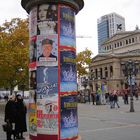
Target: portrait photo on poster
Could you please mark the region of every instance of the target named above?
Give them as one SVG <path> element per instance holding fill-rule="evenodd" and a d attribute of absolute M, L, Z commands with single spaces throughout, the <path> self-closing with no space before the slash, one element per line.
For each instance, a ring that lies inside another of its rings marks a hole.
<path fill-rule="evenodd" d="M 36 89 L 36 70 L 31 70 L 33 71 L 29 71 L 29 88 L 32 89 Z"/>
<path fill-rule="evenodd" d="M 38 36 L 37 39 L 37 54 L 38 66 L 57 66 L 58 64 L 58 51 L 57 40 L 57 36 L 53 35 L 49 35 L 51 36 Z"/>
<path fill-rule="evenodd" d="M 30 42 L 29 51 L 29 63 L 31 63 L 36 61 L 37 54 L 36 41 L 36 37 L 34 38 L 32 38 Z"/>
<path fill-rule="evenodd" d="M 37 22 L 38 20 L 37 27 L 37 34 L 40 35 L 55 34 L 57 34 L 57 30 L 58 16 L 58 10 L 57 5 L 53 5 L 43 4 L 44 5 L 39 5 L 38 8 L 37 20 L 38 18 Z"/>

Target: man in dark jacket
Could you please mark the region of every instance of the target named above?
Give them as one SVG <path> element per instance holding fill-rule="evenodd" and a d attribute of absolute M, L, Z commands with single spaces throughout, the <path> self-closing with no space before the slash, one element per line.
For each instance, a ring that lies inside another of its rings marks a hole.
<path fill-rule="evenodd" d="M 16 96 L 12 95 L 8 97 L 10 98 L 9 99 L 7 103 L 6 102 L 5 111 L 5 116 L 4 121 L 8 124 L 9 124 L 10 127 L 11 125 L 11 130 L 9 130 L 6 132 L 7 138 L 7 140 L 13 140 L 11 138 L 12 132 L 12 128 L 15 124 L 16 112 L 15 97 Z"/>
<path fill-rule="evenodd" d="M 24 139 L 23 135 L 24 134 L 22 133 L 27 131 L 26 118 L 27 109 L 23 101 L 22 96 L 18 94 L 16 97 L 16 108 L 17 110 L 16 119 L 17 117 L 16 122 L 15 129 L 17 133 L 17 134 L 16 138 L 20 139 Z"/>

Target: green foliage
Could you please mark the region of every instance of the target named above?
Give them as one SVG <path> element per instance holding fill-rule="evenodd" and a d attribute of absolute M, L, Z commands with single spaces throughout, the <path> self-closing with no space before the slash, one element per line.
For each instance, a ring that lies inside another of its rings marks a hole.
<path fill-rule="evenodd" d="M 28 85 L 28 37 L 28 24 L 27 19 L 25 20 L 17 18 L 16 18 L 14 19 L 13 19 L 9 22 L 5 22 L 4 24 L 0 26 L 0 87 L 7 88 L 11 89 L 12 90 L 15 86 L 20 84 L 24 84 Z M 22 68 L 23 70 L 20 69 Z"/>
<path fill-rule="evenodd" d="M 77 69 L 78 77 L 84 75 L 88 73 L 89 66 L 92 60 L 91 56 L 92 54 L 92 52 L 86 48 L 85 50 L 77 54 L 76 63 L 77 61 Z"/>

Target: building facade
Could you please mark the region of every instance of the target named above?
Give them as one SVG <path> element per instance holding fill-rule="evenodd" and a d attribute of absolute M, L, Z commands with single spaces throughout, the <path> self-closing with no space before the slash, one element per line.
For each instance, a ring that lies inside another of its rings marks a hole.
<path fill-rule="evenodd" d="M 90 66 L 90 78 L 89 82 L 91 90 L 92 91 L 96 91 L 96 90 L 98 86 L 105 87 L 103 88 L 108 91 L 105 92 L 107 92 L 114 90 L 120 90 L 126 88 L 126 86 L 130 86 L 129 85 L 128 79 L 124 76 L 122 65 L 122 63 L 124 63 L 130 60 L 133 61 L 138 62 L 138 72 L 136 76 L 135 75 L 135 79 L 134 83 L 137 85 L 140 85 L 140 30 L 136 30 L 132 32 L 127 32 L 119 33 L 115 35 L 103 44 L 104 52 L 106 52 L 101 54 L 101 53 L 94 57 Z"/>
<path fill-rule="evenodd" d="M 125 31 L 125 19 L 121 16 L 115 13 L 110 13 L 112 14 L 108 14 L 101 17 L 97 20 L 98 36 L 98 52 L 100 53 L 104 52 L 103 51 L 101 47 L 102 43 L 104 43 L 104 41 L 105 41 L 109 38 L 113 36 L 115 34 L 119 32 L 121 32 Z"/>
<path fill-rule="evenodd" d="M 112 54 L 115 53 L 115 54 L 118 53 L 124 53 L 128 52 L 127 53 L 131 51 L 136 51 L 134 50 L 140 49 L 140 30 L 138 29 L 137 29 L 133 31 L 127 31 L 115 34 L 115 35 L 103 43 L 101 47 L 104 53 Z"/>

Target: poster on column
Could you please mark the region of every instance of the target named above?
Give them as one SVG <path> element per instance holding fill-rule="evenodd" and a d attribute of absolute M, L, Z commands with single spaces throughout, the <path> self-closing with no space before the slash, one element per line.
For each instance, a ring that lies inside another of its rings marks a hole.
<path fill-rule="evenodd" d="M 67 96 L 62 96 L 61 99 L 61 140 L 75 137 L 78 135 L 78 122 L 77 107 L 77 96 L 75 95 L 71 95 Z"/>
<path fill-rule="evenodd" d="M 29 88 L 32 89 L 36 89 L 36 69 L 30 69 L 29 74 Z"/>
<path fill-rule="evenodd" d="M 30 41 L 29 54 L 29 68 L 35 68 L 36 66 L 36 60 L 37 54 L 36 41 L 36 36 L 32 36 L 34 37 L 31 37 Z"/>
<path fill-rule="evenodd" d="M 38 134 L 44 134 L 51 135 L 58 134 L 58 97 L 52 97 L 49 99 L 38 99 L 37 108 L 37 126 Z"/>
<path fill-rule="evenodd" d="M 39 5 L 37 9 L 38 9 L 37 12 L 38 10 L 37 14 L 38 12 L 37 17 L 38 21 L 37 26 L 37 34 L 40 35 L 56 34 L 57 34 L 57 30 L 58 18 L 58 9 L 57 5 L 45 4 L 41 4 L 43 5 Z"/>
<path fill-rule="evenodd" d="M 63 46 L 67 46 L 74 47 L 75 49 L 76 45 L 75 32 L 75 14 L 74 10 L 69 7 L 65 6 L 61 6 L 60 11 L 60 45 Z"/>
<path fill-rule="evenodd" d="M 30 12 L 29 17 L 29 36 L 31 37 L 37 35 L 37 7 L 33 8 Z"/>
<path fill-rule="evenodd" d="M 36 94 L 35 90 L 30 90 L 29 93 L 29 106 L 28 110 L 29 118 L 29 131 L 30 135 L 37 136 L 37 121 L 36 106 Z"/>
<path fill-rule="evenodd" d="M 55 96 L 55 97 L 58 96 L 58 68 L 56 67 L 38 67 L 37 72 L 37 99 L 42 99 L 51 98 Z"/>
<path fill-rule="evenodd" d="M 46 134 L 50 135 L 53 134 L 57 134 L 58 132 L 58 68 L 56 67 L 38 67 L 37 72 L 37 128 L 39 134 Z"/>
<path fill-rule="evenodd" d="M 47 36 L 38 35 L 37 38 L 37 66 L 57 66 L 58 64 L 58 48 L 57 39 L 58 41 L 57 37 L 59 36 L 55 35 L 45 35 Z"/>
<path fill-rule="evenodd" d="M 60 91 L 63 92 L 76 92 L 77 90 L 77 83 L 76 68 L 76 56 L 75 51 L 63 49 L 61 49 L 60 54 L 60 70 L 61 68 L 60 73 L 61 77 L 60 80 L 61 78 L 60 83 Z"/>

